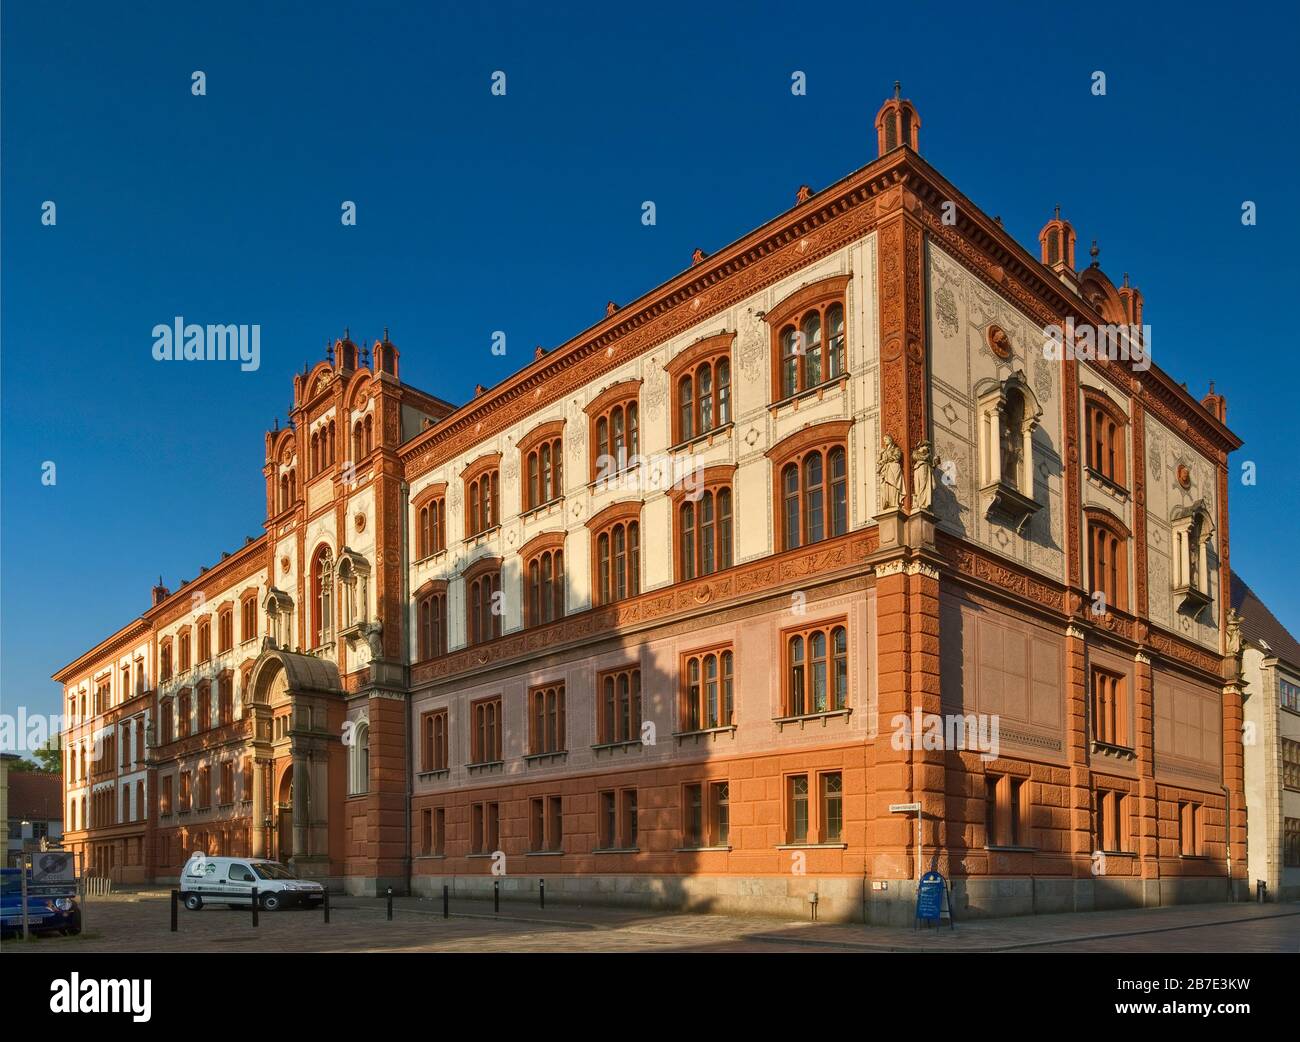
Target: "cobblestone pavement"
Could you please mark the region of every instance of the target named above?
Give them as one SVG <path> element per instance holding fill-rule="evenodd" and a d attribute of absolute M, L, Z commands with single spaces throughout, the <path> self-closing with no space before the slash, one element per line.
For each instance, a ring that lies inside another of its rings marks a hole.
<path fill-rule="evenodd" d="M 335 898 L 327 925 L 320 911 L 291 910 L 261 914 L 259 927 L 253 928 L 249 912 L 213 907 L 197 912 L 178 911 L 178 932 L 170 933 L 168 892 L 158 889 L 91 901 L 86 909 L 86 932 L 80 937 L 5 942 L 4 951 L 57 952 L 338 951 L 555 952 L 713 951 L 717 952 L 990 951 L 1067 952 L 1300 952 L 1300 905 L 1220 904 L 975 921 L 926 931 L 703 914 L 681 914 L 556 904 L 544 910 L 521 902 L 503 902 L 500 916 L 494 915 L 490 902 L 455 901 L 449 919 L 442 918 L 440 902 L 408 898 L 394 898 L 394 919 L 388 922 L 383 900 Z"/>

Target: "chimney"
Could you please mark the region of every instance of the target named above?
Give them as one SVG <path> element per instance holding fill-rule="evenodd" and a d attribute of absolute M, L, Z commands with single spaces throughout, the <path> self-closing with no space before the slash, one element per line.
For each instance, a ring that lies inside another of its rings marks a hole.
<path fill-rule="evenodd" d="M 152 588 L 152 606 L 157 606 L 169 596 L 169 589 L 163 585 L 161 576 L 159 576 L 158 584 Z"/>

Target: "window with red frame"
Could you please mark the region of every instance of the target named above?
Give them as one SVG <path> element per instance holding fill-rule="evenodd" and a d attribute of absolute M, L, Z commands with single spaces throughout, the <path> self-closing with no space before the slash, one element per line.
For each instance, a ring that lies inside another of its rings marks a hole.
<path fill-rule="evenodd" d="M 471 750 L 472 762 L 476 764 L 497 762 L 502 760 L 501 707 L 501 697 L 497 696 L 473 703 L 471 707 Z"/>
<path fill-rule="evenodd" d="M 799 717 L 839 711 L 848 707 L 848 675 L 847 630 L 843 620 L 832 623 L 822 623 L 785 634 L 785 693 L 783 707 L 785 717 Z"/>
<path fill-rule="evenodd" d="M 500 568 L 498 566 L 476 572 L 467 579 L 467 627 L 468 643 L 472 645 L 484 642 L 500 636 L 502 621 L 499 604 L 500 582 Z"/>
<path fill-rule="evenodd" d="M 779 476 L 780 513 L 782 549 L 791 549 L 843 534 L 847 531 L 847 453 L 842 443 L 809 450 L 781 465 Z"/>
<path fill-rule="evenodd" d="M 447 650 L 447 596 L 445 590 L 439 588 L 420 595 L 417 600 L 417 652 L 419 660 L 424 660 L 445 654 Z"/>
<path fill-rule="evenodd" d="M 640 539 L 639 518 L 624 518 L 608 524 L 593 534 L 594 591 L 597 604 L 605 604 L 639 595 L 640 551 Z"/>
<path fill-rule="evenodd" d="M 559 753 L 566 749 L 565 686 L 561 683 L 534 688 L 529 693 L 530 753 L 534 755 Z"/>
<path fill-rule="evenodd" d="M 628 667 L 599 674 L 597 681 L 598 703 L 598 743 L 603 744 L 614 744 L 639 740 L 641 728 L 641 678 L 639 667 Z"/>
<path fill-rule="evenodd" d="M 696 499 L 685 497 L 677 507 L 678 554 L 678 574 L 680 580 L 687 580 L 731 567 L 733 560 L 733 535 L 732 492 L 729 485 L 705 488 Z"/>
<path fill-rule="evenodd" d="M 1095 398 L 1089 397 L 1085 402 L 1085 415 L 1087 450 L 1087 465 L 1091 470 L 1118 486 L 1124 487 L 1126 479 L 1125 456 L 1126 452 L 1125 425 L 1115 409 L 1109 408 Z"/>
<path fill-rule="evenodd" d="M 525 600 L 525 625 L 532 626 L 546 624 L 562 618 L 565 613 L 565 578 L 563 549 L 559 546 L 553 546 L 536 551 L 528 557 L 525 566 L 526 595 Z"/>
<path fill-rule="evenodd" d="M 500 524 L 499 503 L 499 471 L 496 465 L 477 473 L 465 482 L 467 512 L 466 513 L 466 537 L 470 538 L 495 528 Z"/>
<path fill-rule="evenodd" d="M 732 726 L 734 710 L 734 652 L 729 646 L 689 654 L 683 658 L 681 673 L 681 692 L 680 725 L 683 731 L 691 732 Z"/>

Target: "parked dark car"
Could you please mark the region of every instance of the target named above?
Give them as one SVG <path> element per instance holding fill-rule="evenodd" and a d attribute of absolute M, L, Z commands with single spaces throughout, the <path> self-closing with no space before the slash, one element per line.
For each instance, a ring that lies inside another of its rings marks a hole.
<path fill-rule="evenodd" d="M 29 931 L 34 934 L 60 933 L 66 935 L 80 934 L 82 927 L 82 916 L 79 902 L 70 885 L 66 887 L 32 886 L 30 870 L 28 876 L 27 914 Z M 22 868 L 5 868 L 0 870 L 0 933 L 7 937 L 21 935 L 23 924 Z"/>

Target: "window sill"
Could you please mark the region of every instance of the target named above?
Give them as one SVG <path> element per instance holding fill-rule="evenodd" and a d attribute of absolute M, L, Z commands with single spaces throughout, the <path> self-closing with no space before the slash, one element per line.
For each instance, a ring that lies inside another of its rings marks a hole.
<path fill-rule="evenodd" d="M 799 391 L 794 394 L 769 404 L 770 411 L 774 414 L 788 405 L 793 405 L 793 412 L 798 410 L 800 402 L 813 397 L 820 401 L 828 390 L 835 389 L 841 389 L 847 384 L 850 374 L 846 372 L 821 383 Z"/>
<path fill-rule="evenodd" d="M 485 851 L 483 852 L 476 852 L 465 855 L 469 859 L 493 859 L 496 855 L 497 851 Z"/>
<path fill-rule="evenodd" d="M 443 779 L 449 776 L 449 768 L 442 768 L 417 772 L 417 777 L 421 780 L 434 780 Z"/>
<path fill-rule="evenodd" d="M 415 567 L 423 567 L 446 555 L 446 548 L 442 547 L 434 552 L 416 560 Z"/>
<path fill-rule="evenodd" d="M 1021 534 L 1031 518 L 1040 510 L 1042 505 L 1009 483 L 1000 480 L 980 489 L 981 495 L 988 498 L 984 516 L 999 513 L 1013 522 L 1017 536 Z"/>
<path fill-rule="evenodd" d="M 1137 853 L 1132 851 L 1106 850 L 1103 849 L 1098 852 L 1107 857 L 1121 857 L 1134 858 L 1138 857 Z"/>
<path fill-rule="evenodd" d="M 1028 846 L 1010 845 L 994 845 L 986 844 L 985 849 L 990 852 L 1011 853 L 1037 853 L 1037 848 Z"/>
<path fill-rule="evenodd" d="M 633 854 L 640 853 L 640 847 L 613 847 L 611 848 L 593 848 L 592 854 Z"/>
<path fill-rule="evenodd" d="M 625 752 L 631 748 L 640 746 L 644 743 L 639 738 L 615 742 L 597 744 L 591 746 L 592 751 L 598 755 L 603 752 L 612 752 L 616 750 L 622 750 Z"/>
<path fill-rule="evenodd" d="M 471 548 L 475 547 L 484 543 L 490 538 L 500 533 L 501 525 L 495 525 L 479 532 L 466 536 L 463 541 L 465 545 Z"/>
<path fill-rule="evenodd" d="M 617 490 L 619 481 L 624 478 L 640 470 L 642 458 L 639 453 L 629 457 L 626 465 L 620 469 L 598 474 L 588 482 L 587 487 L 588 492 L 597 492 L 612 488 Z"/>
<path fill-rule="evenodd" d="M 556 750 L 543 752 L 531 753 L 524 756 L 525 763 L 533 765 L 555 760 L 562 762 L 567 759 L 568 750 Z"/>
<path fill-rule="evenodd" d="M 844 842 L 836 842 L 834 843 L 794 843 L 778 844 L 774 849 L 783 850 L 822 849 L 835 849 L 842 850 L 847 849 L 848 844 Z"/>
<path fill-rule="evenodd" d="M 1179 856 L 1180 860 L 1189 861 L 1203 861 L 1208 862 L 1214 860 L 1207 855 L 1198 855 L 1180 854 Z"/>
<path fill-rule="evenodd" d="M 737 729 L 737 725 L 732 724 L 724 726 L 679 732 L 674 732 L 672 736 L 677 740 L 679 747 L 688 739 L 694 739 L 696 745 L 702 739 L 711 737 L 715 741 L 722 735 L 733 736 Z"/>
<path fill-rule="evenodd" d="M 1090 482 L 1123 501 L 1127 501 L 1130 495 L 1129 491 L 1117 482 L 1090 466 L 1085 466 L 1084 471 L 1085 475 Z"/>
<path fill-rule="evenodd" d="M 1090 742 L 1090 749 L 1092 753 L 1124 760 L 1136 760 L 1136 752 L 1133 748 L 1106 742 L 1093 738 Z"/>
<path fill-rule="evenodd" d="M 504 767 L 504 760 L 496 760 L 492 761 L 484 761 L 472 763 L 466 765 L 469 774 L 492 773 L 502 771 Z"/>
<path fill-rule="evenodd" d="M 733 849 L 731 845 L 711 845 L 707 846 L 686 846 L 675 848 L 675 853 L 725 852 L 729 852 Z"/>
<path fill-rule="evenodd" d="M 725 437 L 730 438 L 734 425 L 733 420 L 725 423 L 670 446 L 667 452 L 671 455 L 682 453 L 698 446 L 711 447 L 716 439 Z"/>
<path fill-rule="evenodd" d="M 364 791 L 351 792 L 347 794 L 347 800 L 353 800 L 363 798 L 369 795 L 369 790 L 362 790 Z"/>
<path fill-rule="evenodd" d="M 521 511 L 520 516 L 521 521 L 527 521 L 551 512 L 550 508 L 558 506 L 563 504 L 565 500 L 564 494 L 552 499 Z"/>
<path fill-rule="evenodd" d="M 562 850 L 535 850 L 525 852 L 525 856 L 530 857 L 546 857 L 563 856 L 566 852 Z"/>
<path fill-rule="evenodd" d="M 427 854 L 418 854 L 415 859 L 418 861 L 423 860 L 445 860 L 446 856 L 445 854 Z"/>
<path fill-rule="evenodd" d="M 845 708 L 826 712 L 774 718 L 774 722 L 782 732 L 786 726 L 798 724 L 801 730 L 809 723 L 821 722 L 824 727 L 833 718 L 842 717 L 846 718 L 854 712 L 850 706 Z"/>

